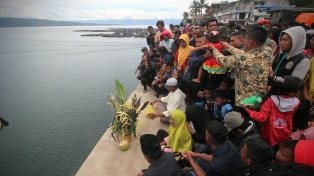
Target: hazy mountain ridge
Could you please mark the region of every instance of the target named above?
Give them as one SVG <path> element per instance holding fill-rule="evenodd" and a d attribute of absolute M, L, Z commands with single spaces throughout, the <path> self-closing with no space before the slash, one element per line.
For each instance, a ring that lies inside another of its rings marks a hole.
<path fill-rule="evenodd" d="M 116 20 L 91 20 L 69 21 L 59 21 L 44 19 L 34 19 L 20 18 L 4 17 L 0 17 L 0 28 L 11 27 L 29 27 L 50 26 L 86 26 L 107 25 L 150 25 L 155 26 L 157 19 L 137 20 L 130 19 Z M 179 19 L 167 19 L 169 20 L 164 20 L 166 24 L 171 24 L 169 23 L 178 24 L 182 21 Z"/>

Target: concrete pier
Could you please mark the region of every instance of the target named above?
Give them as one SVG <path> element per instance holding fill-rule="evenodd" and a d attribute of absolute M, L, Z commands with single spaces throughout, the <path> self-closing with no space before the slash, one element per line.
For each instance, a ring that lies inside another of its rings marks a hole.
<path fill-rule="evenodd" d="M 118 147 L 118 143 L 113 140 L 115 139 L 109 139 L 110 134 L 110 130 L 108 129 L 101 138 L 87 158 L 79 170 L 76 175 L 79 176 L 134 176 L 143 169 L 147 168 L 149 164 L 147 162 L 144 158 L 140 148 L 139 137 L 142 135 L 147 133 L 156 134 L 159 129 L 167 129 L 167 126 L 161 123 L 158 118 L 151 120 L 146 117 L 145 111 L 138 117 L 137 138 L 133 138 L 129 150 L 125 151 L 121 151 Z M 149 87 L 147 92 L 143 94 L 143 87 L 139 85 L 132 94 L 136 94 L 138 97 L 142 97 L 142 104 L 146 101 L 151 101 L 157 99 L 154 92 Z M 156 103 L 157 110 L 163 110 L 161 104 Z"/>

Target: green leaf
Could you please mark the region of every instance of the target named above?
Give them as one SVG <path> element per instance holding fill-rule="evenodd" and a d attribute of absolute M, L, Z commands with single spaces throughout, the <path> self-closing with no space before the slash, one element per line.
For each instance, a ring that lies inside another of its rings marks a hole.
<path fill-rule="evenodd" d="M 146 101 L 141 108 L 140 111 L 144 110 L 145 108 L 149 103 L 149 101 Z"/>
<path fill-rule="evenodd" d="M 114 109 L 118 108 L 116 106 L 115 100 L 114 102 L 114 97 L 110 96 L 107 96 L 110 102 L 114 108 Z"/>
<path fill-rule="evenodd" d="M 140 106 L 141 102 L 141 96 L 137 101 L 134 107 L 136 109 Z"/>
<path fill-rule="evenodd" d="M 125 91 L 123 86 L 119 80 L 116 80 L 115 83 L 117 92 L 119 97 L 123 104 L 125 101 Z"/>
<path fill-rule="evenodd" d="M 123 104 L 123 103 L 122 99 L 118 96 L 115 96 L 116 99 L 119 104 Z"/>
<path fill-rule="evenodd" d="M 133 97 L 132 95 L 132 106 L 134 107 L 136 103 L 137 99 L 137 97 L 135 93 Z"/>

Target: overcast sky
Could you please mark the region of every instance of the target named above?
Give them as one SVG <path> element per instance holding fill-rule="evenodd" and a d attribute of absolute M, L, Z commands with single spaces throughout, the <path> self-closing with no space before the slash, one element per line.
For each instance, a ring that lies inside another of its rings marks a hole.
<path fill-rule="evenodd" d="M 11 17 L 34 18 L 42 19 L 63 20 L 80 20 L 115 19 L 181 19 L 183 11 L 188 11 L 188 8 L 192 1 L 193 0 L 0 0 L 0 17 Z M 222 0 L 207 0 L 207 2 L 219 2 Z"/>

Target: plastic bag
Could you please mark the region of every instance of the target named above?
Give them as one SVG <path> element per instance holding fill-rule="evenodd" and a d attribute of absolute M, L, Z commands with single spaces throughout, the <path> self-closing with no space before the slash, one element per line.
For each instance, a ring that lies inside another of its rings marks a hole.
<path fill-rule="evenodd" d="M 254 95 L 256 96 L 252 96 L 241 101 L 240 100 L 240 104 L 247 105 L 254 107 L 258 107 L 262 101 L 262 99 L 261 95 Z"/>
<path fill-rule="evenodd" d="M 153 105 L 149 104 L 148 106 L 147 104 L 146 111 L 146 115 L 148 118 L 148 114 L 153 113 L 154 113 L 154 110 Z"/>

